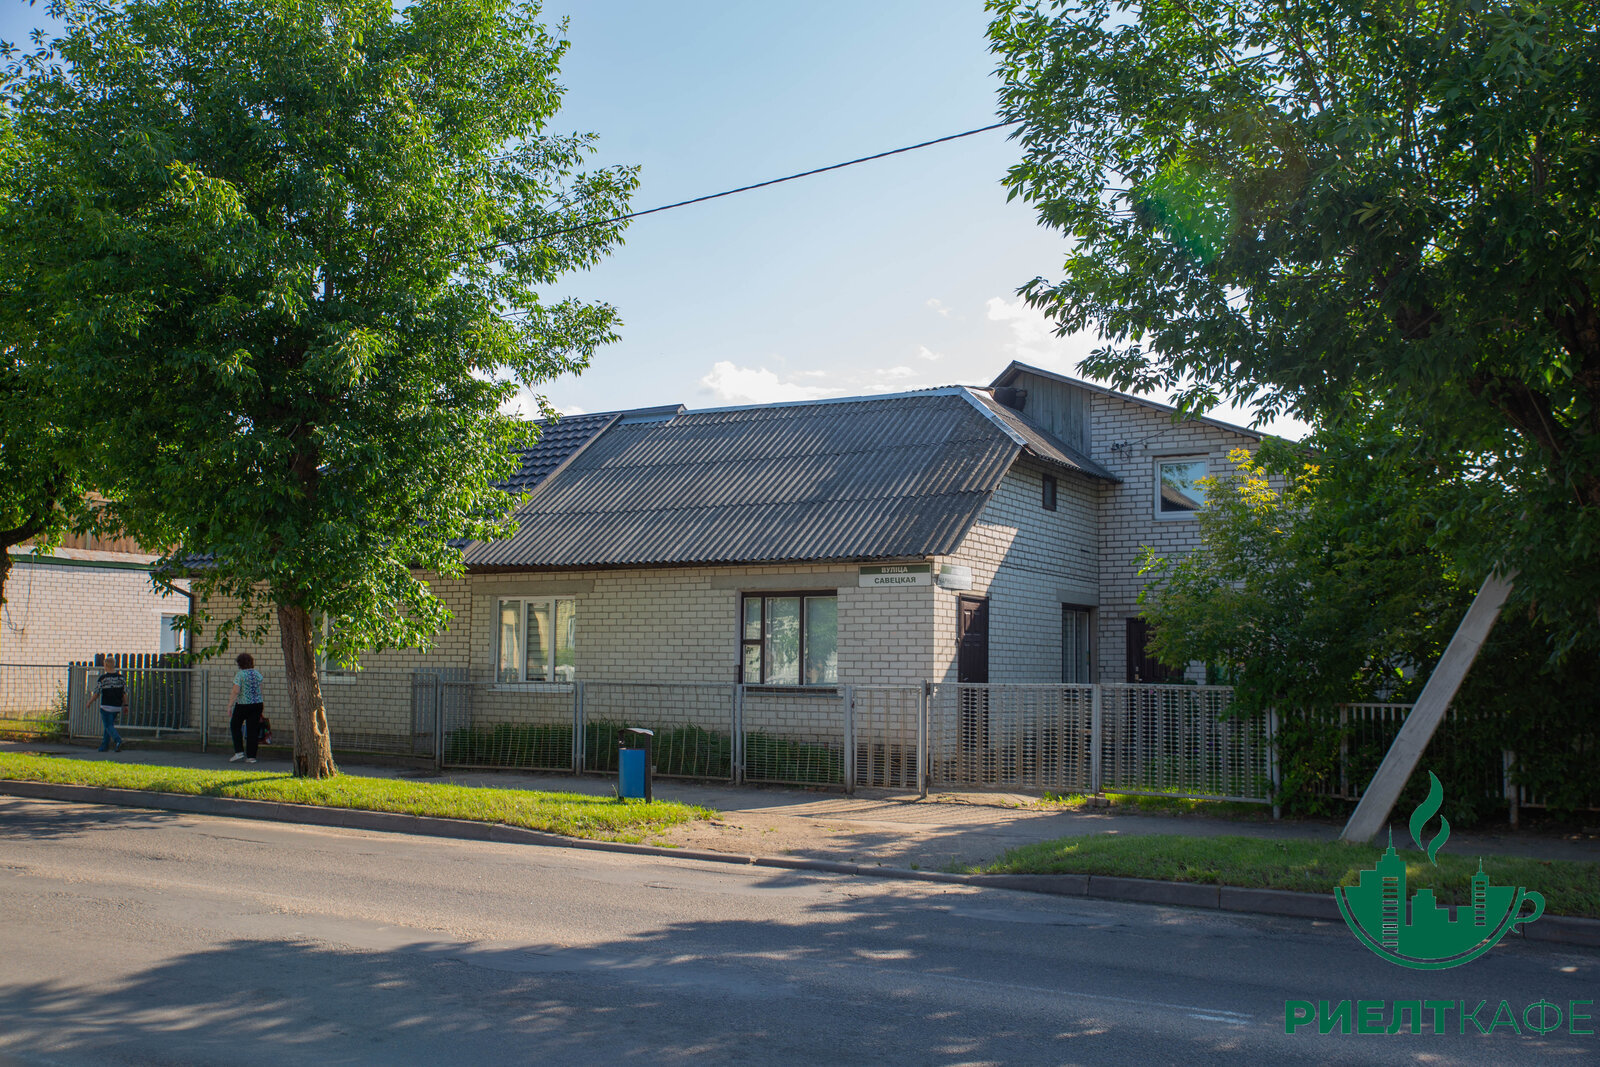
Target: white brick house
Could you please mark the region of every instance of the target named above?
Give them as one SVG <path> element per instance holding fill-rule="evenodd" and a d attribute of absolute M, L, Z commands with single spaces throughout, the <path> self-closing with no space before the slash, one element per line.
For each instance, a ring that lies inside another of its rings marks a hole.
<path fill-rule="evenodd" d="M 151 565 L 156 557 L 120 542 L 114 547 L 104 547 L 83 536 L 74 536 L 53 552 L 39 553 L 30 545 L 11 550 L 12 567 L 5 588 L 6 602 L 0 612 L 0 664 L 61 665 L 105 652 L 154 653 L 181 650 L 184 635 L 173 627 L 175 618 L 191 610 L 183 579 L 163 588 L 151 581 Z"/>
<path fill-rule="evenodd" d="M 1126 680 L 1143 669 L 1127 642 L 1140 584 L 1133 561 L 1145 543 L 1180 552 L 1196 543 L 1188 479 L 1225 470 L 1228 450 L 1257 443 L 1259 435 L 1209 419 L 1173 421 L 1173 409 L 1015 363 L 987 389 L 956 387 L 903 394 L 695 412 L 677 406 L 566 419 L 526 455 L 517 486 L 530 491 L 513 538 L 466 549 L 467 576 L 433 584 L 455 617 L 430 651 L 394 651 L 362 657 L 362 667 L 426 667 L 518 687 L 565 685 L 573 680 L 744 683 L 780 688 L 959 680 L 1040 683 Z M 261 647 L 244 646 L 268 669 L 281 663 L 275 631 Z M 886 585 L 872 572 L 903 567 Z M 233 606 L 217 601 L 209 611 L 224 616 Z"/>
<path fill-rule="evenodd" d="M 1173 408 L 1048 371 L 1013 362 L 990 386 L 997 394 L 1020 406 L 1025 417 L 1083 452 L 1118 479 L 1100 486 L 1096 526 L 1098 581 L 1080 603 L 1093 605 L 1095 682 L 1150 681 L 1153 665 L 1129 641 L 1140 632 L 1137 598 L 1143 585 L 1135 563 L 1145 545 L 1153 546 L 1164 556 L 1183 555 L 1199 545 L 1194 509 L 1186 504 L 1174 485 L 1203 474 L 1217 476 L 1233 471 L 1227 455 L 1236 448 L 1254 449 L 1261 441 L 1261 433 L 1207 418 L 1177 418 Z M 1162 473 L 1168 477 L 1163 495 Z"/>

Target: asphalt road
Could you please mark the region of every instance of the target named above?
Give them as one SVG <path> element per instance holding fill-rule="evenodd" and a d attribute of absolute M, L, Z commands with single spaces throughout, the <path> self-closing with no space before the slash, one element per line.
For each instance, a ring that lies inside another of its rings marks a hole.
<path fill-rule="evenodd" d="M 1566 1033 L 1466 1032 L 1379 1035 L 1284 1033 L 1284 1000 L 1486 1000 L 1485 1026 L 1497 1006 L 1600 998 L 1600 952 L 1508 941 L 1478 962 L 1446 972 L 1409 972 L 1371 956 L 1339 925 L 651 858 L 312 828 L 0 797 L 0 1064 L 678 1063 L 1460 1063 L 1597 1062 L 1600 1039 Z"/>

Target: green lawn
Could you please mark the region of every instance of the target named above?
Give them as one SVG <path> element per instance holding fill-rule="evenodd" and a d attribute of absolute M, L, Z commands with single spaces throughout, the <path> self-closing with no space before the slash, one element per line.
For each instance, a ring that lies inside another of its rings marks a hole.
<path fill-rule="evenodd" d="M 1356 885 L 1361 870 L 1375 866 L 1381 847 L 1300 840 L 1272 840 L 1242 836 L 1099 835 L 1061 839 L 1013 849 L 986 866 L 968 870 L 985 873 L 1070 873 L 1327 893 L 1339 885 Z M 1522 886 L 1544 894 L 1548 913 L 1600 918 L 1600 863 L 1543 860 L 1494 855 L 1484 857 L 1484 867 L 1493 884 Z M 1437 867 L 1430 864 L 1424 854 L 1402 849 L 1407 861 L 1408 889 L 1433 888 L 1441 904 L 1470 903 L 1470 878 L 1477 869 L 1478 857 L 1439 854 Z"/>
<path fill-rule="evenodd" d="M 473 787 L 419 781 L 340 775 L 330 779 L 312 780 L 261 770 L 203 770 L 47 756 L 0 753 L 0 779 L 51 782 L 180 794 L 276 801 L 317 806 L 493 822 L 580 838 L 634 842 L 667 827 L 716 815 L 707 809 L 666 801 L 620 803 L 611 798 L 576 794 Z"/>

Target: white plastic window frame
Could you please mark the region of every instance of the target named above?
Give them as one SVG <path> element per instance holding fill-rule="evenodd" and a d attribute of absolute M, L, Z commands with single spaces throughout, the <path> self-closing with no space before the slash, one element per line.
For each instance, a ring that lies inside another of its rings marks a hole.
<path fill-rule="evenodd" d="M 184 631 L 179 630 L 173 625 L 173 621 L 178 617 L 177 613 L 162 612 L 158 620 L 158 639 L 161 654 L 180 653 L 186 651 L 186 644 Z M 174 647 L 169 649 L 164 646 L 168 643 L 169 636 Z"/>
<path fill-rule="evenodd" d="M 1152 464 L 1153 482 L 1152 503 L 1154 518 L 1159 521 L 1193 521 L 1205 504 L 1203 499 L 1201 509 L 1163 512 L 1161 507 L 1163 482 L 1162 467 L 1170 465 L 1199 465 L 1202 469 L 1201 477 L 1209 475 L 1209 457 L 1202 455 L 1172 455 L 1156 457 Z"/>
<path fill-rule="evenodd" d="M 497 598 L 495 602 L 494 621 L 494 646 L 492 650 L 492 660 L 495 685 L 502 687 L 514 686 L 520 688 L 570 687 L 576 680 L 576 669 L 572 679 L 555 678 L 559 643 L 554 632 L 560 603 L 571 604 L 574 625 L 577 614 L 577 598 L 569 596 L 514 596 Z M 527 612 L 530 604 L 547 606 L 552 629 L 550 646 L 546 667 L 549 677 L 545 679 L 529 679 L 526 654 L 527 634 Z M 506 604 L 518 604 L 518 641 L 522 645 L 517 679 L 507 680 L 501 677 L 502 628 L 501 621 Z"/>
<path fill-rule="evenodd" d="M 357 680 L 357 670 L 335 664 L 329 657 L 326 650 L 328 640 L 331 638 L 333 630 L 332 620 L 325 616 L 320 616 L 318 621 L 319 639 L 317 654 L 317 671 L 319 683 L 339 685 L 354 684 Z"/>

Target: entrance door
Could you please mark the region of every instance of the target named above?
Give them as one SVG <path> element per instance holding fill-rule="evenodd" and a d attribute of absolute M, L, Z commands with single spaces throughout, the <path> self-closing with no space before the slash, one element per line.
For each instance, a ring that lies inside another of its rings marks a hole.
<path fill-rule="evenodd" d="M 959 646 L 958 669 L 958 683 L 988 683 L 988 600 L 980 598 L 959 597 L 958 602 L 958 634 Z"/>
<path fill-rule="evenodd" d="M 973 684 L 975 688 L 959 687 L 959 779 L 970 784 L 992 784 L 993 766 L 989 752 L 989 707 L 986 686 L 989 679 L 988 664 L 988 601 L 981 598 L 959 597 L 958 602 L 958 682 Z"/>
<path fill-rule="evenodd" d="M 1091 674 L 1090 610 L 1062 605 L 1062 682 L 1068 684 L 1086 684 L 1090 682 Z"/>

